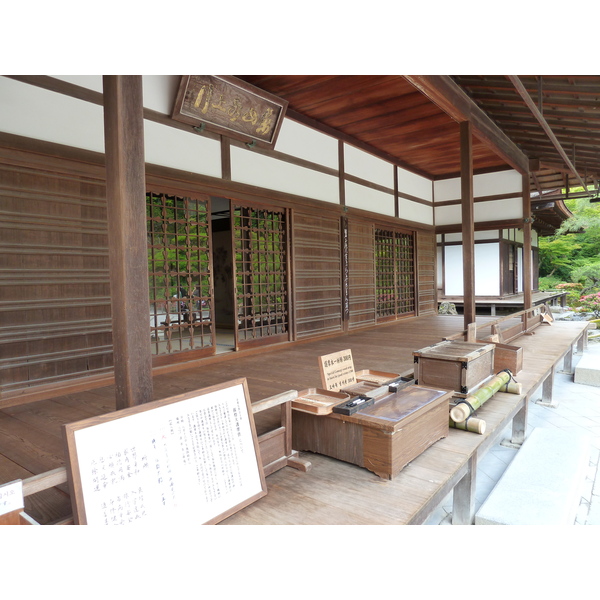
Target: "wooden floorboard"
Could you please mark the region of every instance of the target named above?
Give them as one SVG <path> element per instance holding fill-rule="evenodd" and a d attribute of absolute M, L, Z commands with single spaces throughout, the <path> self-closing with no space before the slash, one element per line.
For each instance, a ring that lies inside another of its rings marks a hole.
<path fill-rule="evenodd" d="M 423 518 L 423 508 L 453 483 L 470 455 L 503 424 L 516 399 L 511 394 L 499 394 L 479 410 L 489 425 L 485 436 L 454 430 L 412 462 L 392 481 L 383 480 L 364 469 L 332 459 L 307 453 L 314 467 L 307 474 L 287 467 L 267 477 L 269 494 L 229 519 L 227 523 L 369 523 L 373 524 L 404 523 Z M 356 370 L 370 369 L 403 374 L 413 368 L 413 352 L 463 330 L 463 316 L 436 315 L 409 319 L 343 335 L 279 346 L 264 352 L 237 353 L 193 362 L 184 369 L 162 369 L 154 378 L 154 400 L 164 398 L 246 376 L 252 402 L 292 389 L 298 390 L 321 386 L 318 356 L 351 348 Z M 64 464 L 63 424 L 114 411 L 114 385 L 103 387 L 0 410 L 0 483 L 49 471 Z M 517 377 L 529 395 L 573 343 L 584 327 L 576 323 L 555 323 L 538 327 L 533 335 L 523 336 L 511 343 L 524 348 L 524 369 Z M 40 522 L 48 523 L 70 514 L 70 506 L 65 485 L 53 489 L 36 501 L 28 500 Z M 257 416 L 257 428 L 260 432 L 279 425 L 279 409 L 270 409 Z M 493 317 L 478 317 L 478 323 L 493 321 Z"/>

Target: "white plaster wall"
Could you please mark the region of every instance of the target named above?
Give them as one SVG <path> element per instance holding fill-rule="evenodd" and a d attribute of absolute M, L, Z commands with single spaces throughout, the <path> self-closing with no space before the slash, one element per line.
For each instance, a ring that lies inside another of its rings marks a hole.
<path fill-rule="evenodd" d="M 67 82 L 98 92 L 102 93 L 103 89 L 102 80 L 102 75 L 51 75 L 51 77 Z"/>
<path fill-rule="evenodd" d="M 474 219 L 475 223 L 499 220 L 522 218 L 523 214 L 522 209 L 522 204 L 520 199 L 501 199 L 492 201 L 478 202 L 474 203 Z M 460 224 L 462 221 L 461 205 L 435 206 L 435 221 L 436 225 L 445 225 Z"/>
<path fill-rule="evenodd" d="M 338 178 L 288 163 L 241 148 L 231 147 L 231 164 L 232 180 L 238 182 L 333 203 L 339 203 L 339 193 Z"/>
<path fill-rule="evenodd" d="M 531 235 L 531 242 L 533 247 L 537 247 L 539 245 L 539 241 L 538 232 L 534 230 L 532 230 Z"/>
<path fill-rule="evenodd" d="M 144 133 L 145 161 L 150 164 L 159 165 L 190 172 L 219 178 L 222 176 L 221 165 L 220 142 L 200 136 L 193 133 L 162 125 L 149 121 L 144 121 Z"/>
<path fill-rule="evenodd" d="M 485 240 L 493 240 L 498 239 L 500 231 L 496 230 L 484 231 L 474 231 L 474 240 L 478 241 Z M 446 234 L 445 238 L 446 242 L 462 242 L 462 233 L 453 233 L 451 234 Z"/>
<path fill-rule="evenodd" d="M 102 106 L 96 105 L 4 77 L 0 77 L 0 131 L 36 139 L 103 153 L 104 149 L 104 121 Z"/>
<path fill-rule="evenodd" d="M 458 296 L 463 295 L 463 279 L 462 246 L 448 246 L 444 248 L 445 254 L 445 295 Z"/>
<path fill-rule="evenodd" d="M 166 115 L 171 115 L 174 103 L 181 79 L 181 75 L 142 75 L 143 95 L 143 106 L 150 109 Z M 54 75 L 52 77 L 98 92 L 103 93 L 102 75 Z"/>
<path fill-rule="evenodd" d="M 518 277 L 518 294 L 523 292 L 523 249 L 519 247 L 517 250 Z"/>
<path fill-rule="evenodd" d="M 390 216 L 395 216 L 394 198 L 393 194 L 389 194 L 351 182 L 345 181 L 346 206 L 356 208 Z"/>
<path fill-rule="evenodd" d="M 473 180 L 473 194 L 475 198 L 485 196 L 516 193 L 522 191 L 522 175 L 517 171 L 511 170 L 491 173 L 474 175 Z M 516 200 L 520 201 L 520 198 Z"/>
<path fill-rule="evenodd" d="M 475 296 L 499 296 L 500 275 L 499 254 L 499 244 L 494 242 L 489 244 L 476 244 L 474 248 L 475 254 Z M 445 295 L 463 296 L 463 251 L 462 246 L 447 246 L 445 250 Z"/>
<path fill-rule="evenodd" d="M 339 166 L 338 153 L 338 141 L 334 138 L 289 119 L 284 119 L 275 146 L 275 150 L 286 154 L 337 170 Z"/>
<path fill-rule="evenodd" d="M 445 235 L 445 241 L 448 242 L 461 242 L 462 240 L 462 234 L 460 233 L 451 233 Z"/>
<path fill-rule="evenodd" d="M 475 244 L 475 294 L 479 296 L 497 296 L 500 292 L 500 268 L 499 245 L 498 243 Z"/>
<path fill-rule="evenodd" d="M 462 222 L 461 213 L 461 205 L 450 205 L 446 206 L 434 207 L 435 219 L 436 226 L 448 225 L 453 224 L 457 224 Z"/>
<path fill-rule="evenodd" d="M 399 218 L 416 222 L 429 225 L 433 225 L 433 207 L 399 197 Z"/>
<path fill-rule="evenodd" d="M 345 172 L 368 181 L 393 189 L 394 185 L 394 166 L 390 163 L 347 144 L 344 144 L 344 166 Z"/>
<path fill-rule="evenodd" d="M 523 215 L 521 198 L 505 199 L 481 202 L 474 203 L 474 219 L 476 223 L 481 222 L 521 218 Z"/>
<path fill-rule="evenodd" d="M 473 196 L 476 198 L 487 196 L 516 193 L 522 191 L 522 178 L 521 174 L 514 170 L 491 173 L 474 175 L 473 180 Z M 452 200 L 459 200 L 461 197 L 461 180 L 459 176 L 458 178 L 434 181 L 434 198 L 436 202 Z M 520 202 L 520 197 L 514 200 Z"/>
<path fill-rule="evenodd" d="M 431 180 L 398 167 L 398 191 L 424 200 L 433 201 L 433 188 Z"/>
<path fill-rule="evenodd" d="M 461 196 L 461 183 L 460 178 L 453 178 L 442 180 L 434 181 L 434 201 L 439 202 L 453 200 L 460 200 Z"/>

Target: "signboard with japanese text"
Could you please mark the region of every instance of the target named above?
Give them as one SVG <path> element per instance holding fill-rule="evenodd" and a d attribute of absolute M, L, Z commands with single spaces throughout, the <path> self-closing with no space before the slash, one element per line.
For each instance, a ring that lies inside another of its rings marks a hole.
<path fill-rule="evenodd" d="M 323 389 L 330 391 L 338 391 L 357 383 L 351 349 L 341 351 L 319 357 L 319 363 Z"/>
<path fill-rule="evenodd" d="M 22 480 L 18 480 L 10 483 L 0 485 L 0 515 L 2 515 L 18 510 L 24 509 L 24 502 Z"/>
<path fill-rule="evenodd" d="M 203 524 L 216 523 L 266 494 L 266 485 L 250 403 L 246 379 L 239 379 L 224 384 L 129 408 L 64 426 L 68 461 L 67 465 L 75 523 L 92 525 Z"/>
<path fill-rule="evenodd" d="M 182 77 L 172 115 L 174 120 L 192 125 L 258 146 L 267 147 L 274 146 L 288 105 L 286 101 L 232 76 L 190 75 Z"/>

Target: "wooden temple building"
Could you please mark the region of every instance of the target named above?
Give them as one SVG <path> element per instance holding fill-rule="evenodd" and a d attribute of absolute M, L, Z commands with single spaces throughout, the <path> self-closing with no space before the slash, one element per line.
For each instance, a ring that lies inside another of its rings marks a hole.
<path fill-rule="evenodd" d="M 472 523 L 477 460 L 512 422 L 514 445 L 524 441 L 528 401 L 541 384 L 548 399 L 555 369 L 586 345 L 586 323 L 549 323 L 537 297 L 537 241 L 568 216 L 561 189 L 581 184 L 589 196 L 597 196 L 600 77 L 582 76 L 15 76 L 0 76 L 0 452 L 0 484 L 23 479 L 26 513 L 36 524 L 72 523 L 72 509 L 63 426 L 240 378 L 247 380 L 269 493 L 226 519 L 224 523 L 390 524 L 423 522 L 450 491 L 455 491 L 455 523 Z M 493 337 L 522 349 L 521 395 L 500 393 L 482 409 L 488 425 L 484 436 L 452 429 L 388 482 L 350 462 L 311 452 L 295 452 L 289 391 L 321 387 L 318 357 L 351 348 L 356 368 L 407 374 L 414 368 L 413 352 L 446 339 L 481 339 Z M 504 320 L 476 314 L 477 299 L 490 303 L 517 298 L 513 316 Z M 460 300 L 461 316 L 438 315 L 438 302 Z M 356 500 L 352 510 L 343 500 L 351 496 Z"/>

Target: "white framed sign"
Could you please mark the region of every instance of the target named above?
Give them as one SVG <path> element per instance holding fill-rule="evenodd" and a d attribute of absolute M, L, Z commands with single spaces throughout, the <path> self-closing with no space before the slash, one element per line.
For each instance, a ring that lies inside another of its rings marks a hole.
<path fill-rule="evenodd" d="M 92 525 L 199 524 L 217 523 L 266 494 L 266 485 L 251 408 L 246 379 L 242 378 L 218 385 L 65 425 L 64 432 L 68 460 L 67 465 L 75 523 Z"/>

